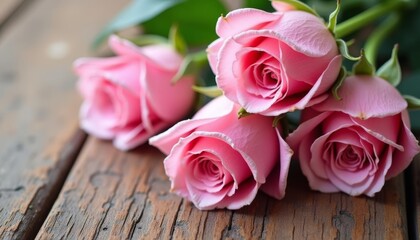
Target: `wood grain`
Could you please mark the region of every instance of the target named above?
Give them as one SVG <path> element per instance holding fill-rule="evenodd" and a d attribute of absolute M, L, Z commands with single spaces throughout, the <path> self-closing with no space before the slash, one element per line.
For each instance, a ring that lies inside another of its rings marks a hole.
<path fill-rule="evenodd" d="M 355 198 L 342 194 L 322 194 L 308 190 L 306 181 L 296 166 L 292 167 L 286 198 L 279 202 L 261 193 L 251 205 L 236 211 L 219 210 L 215 211 L 199 211 L 189 203 L 169 192 L 169 183 L 164 173 L 162 161 L 164 156 L 152 147 L 144 146 L 132 152 L 125 153 L 115 150 L 110 143 L 89 138 L 56 203 L 36 239 L 70 239 L 82 237 L 104 239 L 283 239 L 407 239 L 405 196 L 402 176 L 388 182 L 382 192 L 373 198 L 359 197 Z"/>
<path fill-rule="evenodd" d="M 410 223 L 412 227 L 412 235 L 416 235 L 419 240 L 420 226 L 420 155 L 417 155 L 414 160 L 409 170 L 408 180 L 411 181 L 411 184 L 408 184 L 407 187 L 410 192 L 411 201 L 409 201 L 410 206 L 409 213 L 409 218 L 412 222 Z"/>
<path fill-rule="evenodd" d="M 19 8 L 25 1 L 26 0 L 2 0 L 0 3 L 0 29 L 10 18 Z"/>
<path fill-rule="evenodd" d="M 52 206 L 60 190 L 85 138 L 85 134 L 78 130 L 77 116 L 80 99 L 75 89 L 75 77 L 71 69 L 71 64 L 76 57 L 94 54 L 89 51 L 87 43 L 91 42 L 98 31 L 128 1 L 98 0 L 74 0 L 70 1 L 38 0 L 31 4 L 3 29 L 0 38 L 0 186 L 0 239 L 25 239 L 34 237 Z M 91 13 L 100 6 L 102 10 Z"/>

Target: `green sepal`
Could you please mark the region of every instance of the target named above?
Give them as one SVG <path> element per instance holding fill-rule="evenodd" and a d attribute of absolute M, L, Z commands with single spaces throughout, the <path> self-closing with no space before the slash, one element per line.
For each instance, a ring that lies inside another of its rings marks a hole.
<path fill-rule="evenodd" d="M 286 3 L 291 5 L 297 10 L 304 11 L 312 14 L 316 16 L 320 17 L 316 11 L 315 10 L 304 3 L 300 1 L 296 0 L 270 0 L 273 1 L 278 1 Z"/>
<path fill-rule="evenodd" d="M 280 123 L 281 125 L 282 120 L 286 115 L 287 114 L 281 114 L 281 115 L 274 117 L 272 124 L 272 127 L 277 127 Z"/>
<path fill-rule="evenodd" d="M 343 85 L 342 84 L 347 76 L 348 75 L 346 70 L 345 67 L 342 66 L 339 73 L 338 77 L 333 86 L 331 90 L 332 93 L 335 99 L 340 100 L 341 100 L 341 98 L 338 93 L 339 88 Z"/>
<path fill-rule="evenodd" d="M 174 48 L 179 54 L 184 55 L 187 53 L 187 46 L 184 40 L 179 31 L 179 28 L 177 24 L 173 24 L 171 28 L 169 34 L 169 38 L 170 42 Z"/>
<path fill-rule="evenodd" d="M 392 51 L 392 54 L 390 59 L 385 63 L 377 70 L 376 75 L 382 78 L 387 81 L 394 86 L 397 86 L 401 81 L 401 77 L 402 73 L 401 72 L 401 68 L 398 59 L 398 45 L 395 45 Z"/>
<path fill-rule="evenodd" d="M 196 85 L 192 86 L 193 90 L 198 93 L 204 95 L 208 97 L 213 98 L 223 95 L 223 93 L 221 89 L 220 89 L 216 86 L 211 86 L 207 87 L 195 86 Z"/>
<path fill-rule="evenodd" d="M 207 55 L 208 54 L 204 51 L 186 55 L 178 71 L 171 81 L 173 83 L 175 83 L 185 76 L 198 75 L 202 68 L 205 67 L 208 62 Z"/>
<path fill-rule="evenodd" d="M 334 34 L 335 32 L 335 27 L 336 29 L 338 15 L 341 7 L 341 0 L 337 0 L 337 6 L 335 10 L 331 13 L 329 17 L 328 28 L 330 31 L 330 32 Z"/>
<path fill-rule="evenodd" d="M 250 116 L 252 113 L 248 113 L 244 108 L 242 108 L 238 111 L 237 116 L 238 114 L 238 119 L 240 119 L 244 117 Z"/>
<path fill-rule="evenodd" d="M 405 95 L 403 96 L 405 100 L 406 100 L 408 105 L 407 108 L 407 109 L 412 110 L 420 110 L 420 99 L 410 95 Z"/>
<path fill-rule="evenodd" d="M 373 65 L 368 61 L 366 57 L 363 48 L 361 51 L 361 55 L 359 61 L 356 62 L 353 66 L 353 74 L 356 75 L 368 75 L 373 76 L 375 73 L 375 69 Z"/>
<path fill-rule="evenodd" d="M 143 46 L 157 44 L 169 44 L 168 39 L 165 38 L 161 36 L 153 35 L 143 35 L 133 38 L 128 39 L 133 43 L 138 46 Z"/>
<path fill-rule="evenodd" d="M 337 39 L 336 42 L 340 52 L 343 57 L 347 59 L 352 61 L 356 61 L 360 60 L 360 57 L 354 57 L 349 54 L 348 45 L 343 39 Z"/>

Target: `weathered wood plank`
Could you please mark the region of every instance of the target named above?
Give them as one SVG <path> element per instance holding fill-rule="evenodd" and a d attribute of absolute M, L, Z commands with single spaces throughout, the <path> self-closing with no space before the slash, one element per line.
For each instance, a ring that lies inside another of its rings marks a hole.
<path fill-rule="evenodd" d="M 191 204 L 168 192 L 169 182 L 164 174 L 162 161 L 164 156 L 151 147 L 144 146 L 133 152 L 125 153 L 115 150 L 110 143 L 90 138 L 78 159 L 56 203 L 36 239 L 62 239 L 82 237 L 105 239 L 157 239 L 223 239 L 227 238 L 240 239 L 407 239 L 405 204 L 405 196 L 402 176 L 388 182 L 384 190 L 374 198 L 359 197 L 355 198 L 342 194 L 323 194 L 310 191 L 304 178 L 296 166 L 292 167 L 286 198 L 280 202 L 260 193 L 253 204 L 237 211 L 198 211 Z"/>
<path fill-rule="evenodd" d="M 54 202 L 85 138 L 85 134 L 78 130 L 77 116 L 80 98 L 75 90 L 75 77 L 71 69 L 71 63 L 77 57 L 90 54 L 87 43 L 91 42 L 97 32 L 127 1 L 99 0 L 75 0 L 69 1 L 37 0 L 4 27 L 0 40 L 0 173 L 0 239 L 24 239 L 34 237 Z M 91 13 L 96 9 L 95 14 Z"/>
<path fill-rule="evenodd" d="M 12 15 L 25 0 L 2 0 L 0 3 L 0 26 Z"/>
<path fill-rule="evenodd" d="M 410 223 L 412 227 L 412 235 L 415 235 L 419 240 L 420 236 L 420 154 L 414 160 L 411 166 L 410 171 L 407 179 L 412 182 L 407 185 L 407 191 L 411 191 L 410 194 L 411 199 L 409 200 L 410 205 L 410 209 L 408 209 L 409 213 L 409 219 L 414 222 Z M 416 135 L 419 136 L 419 134 Z"/>

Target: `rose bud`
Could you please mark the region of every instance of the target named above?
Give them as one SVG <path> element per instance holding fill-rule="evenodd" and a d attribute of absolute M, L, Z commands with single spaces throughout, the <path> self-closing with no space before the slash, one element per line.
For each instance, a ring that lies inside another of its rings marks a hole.
<path fill-rule="evenodd" d="M 74 65 L 75 71 L 79 75 L 78 88 L 84 100 L 80 110 L 80 125 L 85 131 L 99 138 L 113 140 L 114 145 L 119 149 L 126 150 L 133 148 L 147 141 L 150 137 L 179 120 L 189 112 L 194 100 L 194 93 L 192 89 L 193 79 L 189 78 L 182 79 L 175 84 L 171 83 L 181 64 L 182 58 L 169 44 L 150 45 L 143 47 L 139 47 L 126 40 L 121 39 L 115 36 L 111 36 L 108 43 L 117 56 L 106 58 L 82 58 L 77 60 Z"/>
<path fill-rule="evenodd" d="M 297 155 L 302 171 L 307 178 L 312 189 L 324 192 L 336 192 L 341 191 L 353 196 L 364 194 L 370 196 L 380 191 L 385 181 L 401 173 L 410 163 L 419 150 L 418 142 L 410 130 L 410 124 L 406 108 L 407 103 L 395 88 L 381 78 L 369 76 L 352 76 L 345 79 L 338 93 L 342 99 L 338 100 L 331 96 L 325 101 L 302 111 L 302 124 L 286 139 Z"/>
<path fill-rule="evenodd" d="M 334 37 L 320 18 L 307 12 L 294 10 L 288 5 L 275 3 L 274 7 L 280 11 L 270 13 L 256 9 L 239 9 L 219 18 L 216 28 L 219 38 L 210 45 L 207 50 L 210 64 L 216 75 L 217 86 L 222 89 L 227 98 L 242 106 L 248 113 L 257 113 L 269 116 L 275 116 L 298 109 L 303 109 L 308 106 L 324 100 L 327 96 L 325 92 L 333 85 L 339 73 L 341 65 L 341 57 Z"/>
<path fill-rule="evenodd" d="M 186 120 L 177 124 L 167 131 L 150 139 L 150 144 L 155 146 L 168 155 L 164 161 L 165 170 L 170 179 L 172 191 L 192 202 L 198 208 L 204 210 L 219 208 L 237 209 L 252 202 L 260 188 L 266 193 L 276 198 L 280 199 L 284 197 L 289 167 L 292 151 L 279 134 L 280 129 L 272 126 L 273 118 L 257 115 L 251 115 L 238 120 L 237 113 L 240 107 L 222 96 L 215 99 L 204 107 L 190 120 Z"/>

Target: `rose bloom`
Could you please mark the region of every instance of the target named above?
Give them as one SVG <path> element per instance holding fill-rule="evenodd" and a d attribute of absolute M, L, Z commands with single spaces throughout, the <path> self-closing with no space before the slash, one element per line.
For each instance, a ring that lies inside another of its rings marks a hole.
<path fill-rule="evenodd" d="M 218 97 L 200 110 L 192 120 L 186 120 L 177 124 L 167 131 L 150 139 L 150 143 L 168 155 L 164 161 L 165 170 L 170 179 L 172 190 L 179 195 L 193 202 L 197 208 L 204 210 L 219 208 L 237 209 L 252 202 L 256 195 L 259 188 L 268 194 L 279 199 L 283 198 L 285 192 L 287 177 L 292 151 L 279 134 L 280 129 L 272 127 L 273 118 L 257 115 L 251 115 L 238 120 L 237 113 L 240 107 L 224 97 Z"/>
<path fill-rule="evenodd" d="M 178 70 L 182 61 L 181 56 L 174 51 L 169 45 L 151 45 L 143 47 L 138 47 L 126 40 L 121 39 L 112 35 L 109 40 L 109 46 L 118 56 L 106 58 L 82 58 L 77 60 L 74 65 L 75 71 L 79 75 L 78 88 L 84 100 L 80 110 L 80 124 L 85 131 L 102 139 L 112 139 L 115 146 L 120 149 L 127 150 L 146 142 L 148 138 L 181 118 L 189 112 L 194 99 L 194 93 L 192 89 L 193 79 L 186 78 L 172 85 L 171 80 Z"/>
<path fill-rule="evenodd" d="M 408 115 L 406 110 L 407 104 L 396 89 L 383 79 L 369 76 L 351 76 L 346 79 L 339 91 L 340 101 L 331 96 L 326 101 L 302 111 L 302 124 L 286 139 L 299 158 L 302 171 L 308 179 L 311 188 L 323 192 L 334 192 L 341 191 L 354 196 L 364 194 L 370 196 L 381 190 L 386 180 L 399 174 L 409 165 L 413 158 L 419 151 L 418 142 L 411 132 Z"/>
<path fill-rule="evenodd" d="M 239 9 L 219 18 L 216 27 L 216 32 L 220 38 L 213 42 L 207 49 L 210 64 L 216 75 L 217 84 L 228 98 L 243 107 L 247 112 L 273 116 L 303 108 L 321 101 L 328 97 L 324 94 L 332 85 L 340 72 L 341 59 L 334 36 L 330 33 L 322 19 L 306 12 L 293 10 L 290 5 L 275 2 L 273 6 L 279 11 L 271 13 L 256 9 Z"/>

